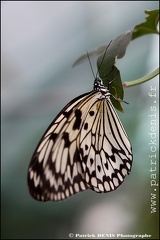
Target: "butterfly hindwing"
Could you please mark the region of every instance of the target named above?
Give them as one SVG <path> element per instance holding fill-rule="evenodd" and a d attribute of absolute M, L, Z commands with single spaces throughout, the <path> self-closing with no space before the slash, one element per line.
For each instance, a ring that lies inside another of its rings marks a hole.
<path fill-rule="evenodd" d="M 131 146 L 127 136 L 118 116 L 115 111 L 113 106 L 109 98 L 107 100 L 102 98 L 102 94 L 94 103 L 92 107 L 90 108 L 89 113 L 85 119 L 81 133 L 80 141 L 81 157 L 82 164 L 85 172 L 85 180 L 89 185 L 92 190 L 99 192 L 106 192 L 114 190 L 122 183 L 127 173 L 129 174 L 131 167 L 132 163 L 132 159 Z"/>

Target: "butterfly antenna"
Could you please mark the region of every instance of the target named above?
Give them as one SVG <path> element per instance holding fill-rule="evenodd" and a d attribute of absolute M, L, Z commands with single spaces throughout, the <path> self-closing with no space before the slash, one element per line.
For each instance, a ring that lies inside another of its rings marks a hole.
<path fill-rule="evenodd" d="M 106 55 L 106 53 L 108 49 L 112 42 L 111 40 L 110 42 L 107 46 L 104 53 L 103 57 L 99 66 L 96 74 L 96 79 L 97 77 L 97 76 L 99 73 L 99 71 L 101 67 L 103 62 Z"/>
<path fill-rule="evenodd" d="M 87 53 L 87 55 L 91 69 L 94 79 L 97 77 L 95 75 L 93 69 L 90 58 L 88 51 L 86 51 Z"/>

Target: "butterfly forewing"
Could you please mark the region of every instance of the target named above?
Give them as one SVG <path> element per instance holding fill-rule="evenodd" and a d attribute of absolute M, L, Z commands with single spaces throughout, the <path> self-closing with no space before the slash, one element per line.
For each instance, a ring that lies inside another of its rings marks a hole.
<path fill-rule="evenodd" d="M 84 180 L 84 174 L 82 168 L 82 163 L 80 159 L 79 148 L 80 137 L 79 134 L 83 119 L 82 115 L 87 115 L 86 109 L 87 110 L 86 106 L 94 94 L 93 92 L 80 96 L 71 101 L 59 114 L 51 124 L 42 138 L 39 143 L 38 146 L 33 155 L 29 168 L 28 182 L 30 190 L 31 195 L 38 200 L 46 201 L 49 200 L 57 201 L 69 197 L 69 196 L 78 192 L 84 190 L 88 187 Z"/>
<path fill-rule="evenodd" d="M 58 115 L 51 124 L 40 141 L 33 155 L 29 168 L 28 179 L 28 183 L 31 195 L 38 200 L 45 201 L 49 200 L 54 201 L 62 200 L 74 194 L 89 188 L 97 192 L 108 192 L 116 189 L 123 181 L 126 175 L 130 173 L 132 162 L 132 152 L 130 142 L 117 114 L 110 100 L 110 94 L 108 89 L 103 84 L 101 79 L 96 79 L 93 91 L 82 95 L 72 100 Z"/>

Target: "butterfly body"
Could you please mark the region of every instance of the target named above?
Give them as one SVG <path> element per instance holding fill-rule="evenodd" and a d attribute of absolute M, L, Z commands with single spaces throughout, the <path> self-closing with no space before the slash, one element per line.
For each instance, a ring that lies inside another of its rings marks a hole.
<path fill-rule="evenodd" d="M 107 192 L 115 190 L 123 181 L 126 175 L 130 172 L 132 164 L 132 151 L 130 142 L 110 99 L 111 94 L 100 78 L 95 78 L 94 87 L 93 91 L 84 94 L 74 99 L 66 105 L 53 121 L 46 131 L 39 143 L 32 157 L 28 173 L 28 183 L 31 195 L 36 199 L 42 201 L 57 201 L 65 199 L 74 194 L 89 188 L 97 192 Z"/>

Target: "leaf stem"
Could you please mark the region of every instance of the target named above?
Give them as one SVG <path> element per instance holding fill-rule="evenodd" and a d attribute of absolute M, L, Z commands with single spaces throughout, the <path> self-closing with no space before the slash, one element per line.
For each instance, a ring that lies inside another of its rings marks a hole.
<path fill-rule="evenodd" d="M 123 87 L 131 87 L 145 82 L 148 81 L 153 78 L 159 74 L 159 68 L 156 69 L 156 70 L 149 74 L 143 77 L 136 80 L 134 80 L 129 82 L 125 82 L 123 83 Z"/>

